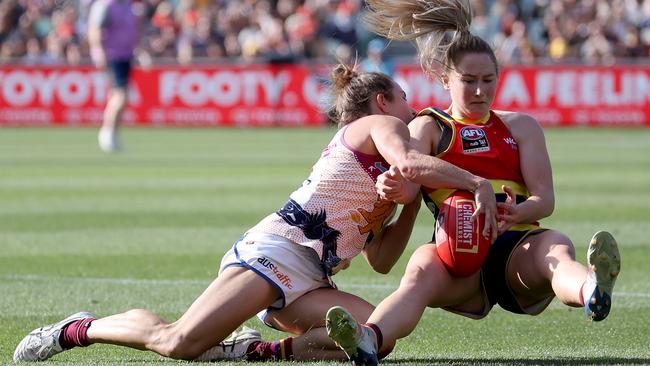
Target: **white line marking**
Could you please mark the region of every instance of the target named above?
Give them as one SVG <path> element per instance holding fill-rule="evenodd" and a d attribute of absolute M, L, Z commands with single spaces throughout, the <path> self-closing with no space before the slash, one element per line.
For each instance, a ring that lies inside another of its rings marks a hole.
<path fill-rule="evenodd" d="M 0 280 L 19 281 L 50 282 L 52 281 L 63 282 L 82 282 L 104 284 L 127 285 L 147 285 L 151 286 L 162 285 L 171 285 L 175 286 L 192 285 L 203 285 L 207 286 L 212 280 L 187 279 L 144 279 L 122 278 L 83 277 L 85 278 L 75 277 L 45 276 L 40 275 L 6 275 L 0 276 Z M 348 283 L 336 283 L 340 287 L 353 288 L 396 289 L 399 283 L 391 284 L 370 284 Z"/>
<path fill-rule="evenodd" d="M 202 285 L 207 286 L 212 280 L 186 279 L 145 279 L 123 278 L 87 277 L 86 278 L 34 275 L 2 275 L 0 280 L 17 281 L 52 282 L 52 281 L 63 282 L 82 282 L 102 284 L 127 285 L 144 285 L 149 286 L 164 285 L 173 286 L 196 285 Z M 398 283 L 390 284 L 391 283 L 381 284 L 353 283 L 337 283 L 338 287 L 345 288 L 368 289 L 384 289 L 391 290 L 398 288 Z M 615 292 L 615 296 L 622 297 L 650 298 L 650 293 L 646 292 Z"/>

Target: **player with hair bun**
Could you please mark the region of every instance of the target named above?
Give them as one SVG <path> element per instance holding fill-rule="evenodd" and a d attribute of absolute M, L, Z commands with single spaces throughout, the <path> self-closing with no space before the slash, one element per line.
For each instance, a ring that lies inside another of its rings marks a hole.
<path fill-rule="evenodd" d="M 314 166 L 308 178 L 290 196 L 286 204 L 247 231 L 223 257 L 218 276 L 179 319 L 171 324 L 147 309 L 136 309 L 99 319 L 87 312 L 76 313 L 58 323 L 35 329 L 18 344 L 13 357 L 15 361 L 42 361 L 71 348 L 98 343 L 112 344 L 150 351 L 175 359 L 196 360 L 345 359 L 345 355 L 326 335 L 324 318 L 326 311 L 334 305 L 344 305 L 355 317 L 365 320 L 373 309 L 372 305 L 359 297 L 337 289 L 331 277 L 347 267 L 353 257 L 362 253 L 375 272 L 388 273 L 405 249 L 420 204 L 419 200 L 406 201 L 398 218 L 389 223 L 397 204 L 379 197 L 375 186 L 377 178 L 384 170 L 430 187 L 453 187 L 473 192 L 477 205 L 476 214 L 489 218 L 483 232 L 485 236 L 496 235 L 496 202 L 493 189 L 488 181 L 435 157 L 419 153 L 410 146 L 407 123 L 416 113 L 408 104 L 404 91 L 387 75 L 376 73 L 359 73 L 346 65 L 338 65 L 332 72 L 333 107 L 329 115 L 339 124 L 339 129 Z M 235 330 L 257 313 L 267 325 L 301 336 L 270 342 L 262 341 L 259 332 L 249 329 Z"/>
<path fill-rule="evenodd" d="M 476 319 L 485 317 L 496 303 L 512 313 L 535 315 L 541 313 L 555 297 L 568 306 L 582 307 L 590 320 L 601 321 L 609 315 L 613 287 L 620 270 L 620 257 L 617 244 L 612 235 L 602 230 L 594 235 L 588 247 L 587 267 L 576 261 L 574 245 L 567 236 L 556 230 L 540 228 L 538 220 L 550 215 L 554 208 L 554 194 L 550 161 L 542 128 L 533 117 L 519 112 L 491 110 L 499 74 L 495 53 L 484 40 L 470 32 L 472 10 L 463 0 L 369 0 L 365 18 L 371 29 L 388 39 L 416 41 L 421 65 L 429 75 L 438 77 L 451 96 L 451 105 L 445 110 L 426 108 L 409 125 L 412 143 L 420 152 L 433 155 L 490 180 L 497 195 L 499 236 L 491 246 L 480 271 L 468 275 L 459 268 L 463 276 L 451 276 L 448 264 L 441 259 L 447 253 L 434 243 L 424 244 L 413 253 L 397 290 L 380 303 L 363 326 L 341 306 L 328 311 L 326 322 L 330 337 L 341 346 L 356 365 L 377 363 L 377 352 L 389 352 L 396 340 L 412 333 L 426 307 L 438 307 Z M 380 176 L 378 182 L 382 197 L 413 195 L 417 189 L 403 190 L 407 185 L 401 177 Z M 436 215 L 451 192 L 422 184 L 427 205 Z"/>

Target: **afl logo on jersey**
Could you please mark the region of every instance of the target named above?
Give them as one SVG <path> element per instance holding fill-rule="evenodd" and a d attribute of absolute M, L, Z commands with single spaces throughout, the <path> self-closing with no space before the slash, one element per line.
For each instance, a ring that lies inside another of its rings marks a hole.
<path fill-rule="evenodd" d="M 460 129 L 459 133 L 462 141 L 463 153 L 470 154 L 489 151 L 490 149 L 488 140 L 484 131 L 480 128 L 473 126 L 465 126 Z"/>
<path fill-rule="evenodd" d="M 484 138 L 485 138 L 485 133 L 482 129 L 475 127 L 471 126 L 467 126 L 462 128 L 461 127 L 460 133 L 463 140 L 478 140 Z"/>

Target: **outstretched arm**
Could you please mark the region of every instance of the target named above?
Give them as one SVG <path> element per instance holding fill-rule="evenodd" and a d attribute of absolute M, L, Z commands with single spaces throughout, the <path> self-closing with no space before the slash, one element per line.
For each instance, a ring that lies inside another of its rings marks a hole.
<path fill-rule="evenodd" d="M 435 188 L 453 188 L 474 191 L 482 184 L 483 178 L 476 176 L 461 168 L 435 157 L 429 155 L 431 151 L 431 143 L 425 143 L 432 140 L 433 136 L 417 136 L 421 138 L 412 138 L 413 127 L 411 131 L 397 119 L 383 118 L 384 123 L 378 123 L 371 129 L 371 137 L 379 153 L 392 165 L 398 167 L 404 177 L 413 182 Z M 419 124 L 418 122 L 430 117 L 423 116 L 415 119 L 411 124 Z"/>
<path fill-rule="evenodd" d="M 433 188 L 452 188 L 470 191 L 474 194 L 477 206 L 474 216 L 485 214 L 486 224 L 482 234 L 495 240 L 497 232 L 496 213 L 497 213 L 495 196 L 490 182 L 450 163 L 430 155 L 434 146 L 436 146 L 439 136 L 432 118 L 428 116 L 421 116 L 412 121 L 407 129 L 403 124 L 378 124 L 371 130 L 371 136 L 378 150 L 390 164 L 397 167 L 404 178 L 417 184 Z M 405 190 L 400 194 L 405 197 L 412 197 L 415 190 L 407 184 L 401 184 L 399 189 Z M 410 130 L 409 138 L 404 138 L 404 130 Z M 378 186 L 381 196 L 383 190 Z"/>

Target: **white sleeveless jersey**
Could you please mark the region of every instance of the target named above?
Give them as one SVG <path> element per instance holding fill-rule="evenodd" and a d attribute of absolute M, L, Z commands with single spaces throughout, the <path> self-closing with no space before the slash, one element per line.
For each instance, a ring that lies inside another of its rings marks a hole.
<path fill-rule="evenodd" d="M 346 127 L 343 127 L 334 137 L 312 169 L 310 176 L 303 182 L 302 186 L 292 193 L 288 202 L 281 209 L 265 218 L 249 231 L 269 233 L 285 237 L 298 244 L 312 248 L 318 253 L 327 275 L 332 275 L 331 270 L 343 260 L 343 265 L 359 253 L 395 212 L 396 206 L 393 202 L 381 200 L 376 192 L 375 185 L 378 175 L 387 170 L 390 165 L 379 155 L 370 155 L 355 151 L 346 144 L 344 138 Z"/>

